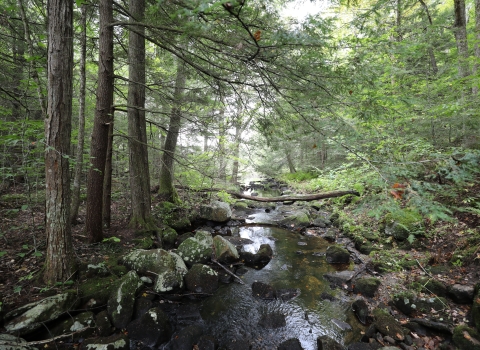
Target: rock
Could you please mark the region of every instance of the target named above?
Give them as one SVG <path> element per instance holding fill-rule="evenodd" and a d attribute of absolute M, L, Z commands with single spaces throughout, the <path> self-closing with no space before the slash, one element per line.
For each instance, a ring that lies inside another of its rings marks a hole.
<path fill-rule="evenodd" d="M 338 327 L 343 331 L 347 330 L 351 330 L 352 329 L 351 325 L 343 321 L 336 319 L 332 319 L 331 321 Z"/>
<path fill-rule="evenodd" d="M 312 225 L 316 227 L 325 228 L 329 225 L 327 225 L 327 220 L 321 217 L 318 217 L 313 220 Z"/>
<path fill-rule="evenodd" d="M 23 339 L 13 335 L 7 334 L 0 334 L 0 350 L 36 350 L 37 348 L 29 346 L 28 347 L 27 341 Z"/>
<path fill-rule="evenodd" d="M 254 282 L 252 285 L 252 295 L 259 298 L 268 300 L 275 299 L 276 297 L 276 290 L 271 286 L 267 284 L 260 282 Z"/>
<path fill-rule="evenodd" d="M 194 345 L 198 342 L 204 331 L 202 327 L 198 325 L 190 325 L 180 330 L 173 335 L 171 339 L 170 344 L 172 350 L 192 350 Z"/>
<path fill-rule="evenodd" d="M 332 245 L 327 248 L 326 253 L 326 261 L 331 264 L 345 264 L 349 263 L 350 255 L 350 253 L 344 248 L 337 245 Z"/>
<path fill-rule="evenodd" d="M 357 343 L 350 344 L 347 349 L 348 350 L 372 350 L 374 349 L 371 345 L 370 343 L 362 342 L 355 342 Z"/>
<path fill-rule="evenodd" d="M 474 286 L 470 286 L 457 284 L 454 284 L 448 288 L 448 296 L 455 302 L 459 304 L 469 304 L 473 302 L 474 292 Z"/>
<path fill-rule="evenodd" d="M 76 332 L 72 337 L 73 341 L 76 342 L 80 339 L 88 338 L 88 337 L 92 336 L 95 331 L 95 320 L 93 312 L 89 311 L 78 314 L 72 317 L 68 317 L 67 319 L 51 328 L 49 335 L 51 337 L 55 337 L 63 334 L 72 333 Z"/>
<path fill-rule="evenodd" d="M 338 299 L 334 296 L 326 292 L 322 292 L 320 296 L 320 299 L 325 300 L 332 301 L 330 302 L 338 301 Z"/>
<path fill-rule="evenodd" d="M 83 308 L 89 309 L 93 309 L 97 308 L 101 305 L 105 305 L 113 290 L 117 286 L 118 278 L 113 275 L 109 277 L 94 277 L 80 282 L 78 287 L 80 296 L 82 295 L 81 301 L 82 299 Z"/>
<path fill-rule="evenodd" d="M 214 252 L 217 260 L 221 262 L 229 263 L 238 260 L 240 256 L 235 246 L 224 238 L 220 236 L 216 236 L 213 238 Z"/>
<path fill-rule="evenodd" d="M 385 336 L 389 336 L 396 340 L 402 341 L 404 338 L 403 329 L 398 321 L 385 310 L 381 309 L 374 309 L 375 323 L 375 327 L 381 334 Z"/>
<path fill-rule="evenodd" d="M 281 313 L 277 312 L 273 312 L 269 313 L 263 314 L 259 321 L 258 325 L 261 327 L 269 329 L 274 329 L 286 326 L 286 320 L 285 316 Z"/>
<path fill-rule="evenodd" d="M 111 274 L 109 270 L 107 268 L 104 263 L 101 263 L 97 264 L 88 264 L 84 267 L 84 271 L 81 272 L 82 276 L 86 278 L 99 277 L 105 277 L 110 275 Z"/>
<path fill-rule="evenodd" d="M 187 265 L 191 266 L 196 263 L 204 263 L 208 262 L 211 258 L 213 251 L 212 244 L 213 246 L 213 240 L 212 236 L 209 232 L 203 231 L 198 231 L 193 238 L 188 238 L 179 245 L 177 252 L 180 257 L 184 260 Z"/>
<path fill-rule="evenodd" d="M 442 282 L 435 279 L 430 278 L 426 277 L 421 277 L 416 281 L 422 285 L 422 291 L 426 293 L 430 293 L 435 295 L 437 296 L 446 297 L 447 295 L 447 288 Z"/>
<path fill-rule="evenodd" d="M 280 344 L 279 345 L 277 349 L 278 350 L 303 350 L 299 340 L 295 338 L 293 338 L 285 341 Z"/>
<path fill-rule="evenodd" d="M 279 299 L 283 301 L 287 301 L 292 299 L 300 295 L 301 292 L 300 289 L 296 288 L 297 289 L 289 288 L 287 289 L 277 289 L 276 291 L 276 295 L 277 299 Z"/>
<path fill-rule="evenodd" d="M 410 318 L 410 323 L 415 323 L 427 328 L 437 331 L 450 334 L 454 334 L 451 326 L 447 324 L 440 322 L 432 321 L 427 319 L 413 318 L 411 320 Z"/>
<path fill-rule="evenodd" d="M 147 311 L 153 307 L 152 298 L 153 294 L 149 294 L 146 296 L 142 296 L 138 297 L 135 301 L 133 319 L 135 319 L 139 318 L 144 315 Z"/>
<path fill-rule="evenodd" d="M 352 309 L 360 322 L 365 325 L 367 322 L 369 311 L 368 306 L 364 299 L 356 299 L 352 304 Z"/>
<path fill-rule="evenodd" d="M 108 317 L 108 312 L 105 310 L 97 314 L 95 318 L 95 322 L 98 335 L 104 337 L 111 335 L 113 333 L 114 329 Z"/>
<path fill-rule="evenodd" d="M 262 244 L 259 249 L 257 253 L 253 254 L 248 252 L 240 252 L 240 258 L 247 266 L 252 267 L 256 269 L 260 269 L 266 266 L 271 260 L 273 256 L 273 250 L 269 244 Z"/>
<path fill-rule="evenodd" d="M 43 323 L 57 319 L 61 315 L 70 310 L 75 309 L 78 303 L 77 293 L 74 291 L 67 291 L 66 293 L 58 294 L 23 306 L 10 312 L 5 315 L 5 322 L 4 326 L 7 332 L 20 336 L 25 335 L 43 327 Z"/>
<path fill-rule="evenodd" d="M 218 275 L 216 271 L 205 265 L 199 264 L 194 264 L 185 276 L 185 285 L 188 290 L 196 293 L 200 293 L 213 294 L 218 287 Z"/>
<path fill-rule="evenodd" d="M 130 343 L 128 338 L 124 333 L 120 333 L 107 337 L 99 337 L 87 339 L 82 343 L 82 350 L 130 350 Z"/>
<path fill-rule="evenodd" d="M 344 350 L 345 348 L 340 344 L 334 340 L 325 335 L 324 335 L 317 338 L 317 346 L 318 350 Z"/>
<path fill-rule="evenodd" d="M 322 236 L 323 238 L 329 242 L 335 242 L 337 237 L 335 230 L 331 229 L 327 230 Z"/>
<path fill-rule="evenodd" d="M 167 314 L 159 308 L 150 308 L 144 315 L 130 323 L 127 327 L 128 334 L 130 339 L 142 341 L 143 344 L 152 347 L 168 341 L 172 334 L 172 328 Z"/>
<path fill-rule="evenodd" d="M 460 325 L 454 328 L 452 339 L 455 345 L 461 350 L 480 350 L 480 334 L 476 330 L 465 325 Z"/>
<path fill-rule="evenodd" d="M 368 277 L 370 278 L 361 278 L 356 280 L 355 282 L 354 289 L 354 293 L 361 294 L 368 297 L 373 298 L 377 290 L 381 283 L 379 279 L 372 277 Z"/>
<path fill-rule="evenodd" d="M 125 328 L 132 318 L 135 299 L 136 295 L 139 291 L 143 284 L 140 278 L 135 271 L 131 271 L 120 279 L 118 287 L 114 290 L 107 303 L 107 310 L 112 323 L 117 329 L 121 329 Z"/>
<path fill-rule="evenodd" d="M 228 203 L 218 201 L 214 201 L 209 205 L 202 205 L 200 208 L 200 217 L 203 219 L 212 221 L 217 222 L 225 222 L 231 219 L 232 213 L 230 207 Z"/>
<path fill-rule="evenodd" d="M 167 247 L 173 247 L 178 236 L 178 234 L 175 229 L 167 226 L 165 227 L 164 227 L 162 231 L 159 231 L 160 233 L 161 238 L 162 246 Z"/>
<path fill-rule="evenodd" d="M 345 270 L 345 271 L 338 272 L 332 273 L 328 273 L 323 275 L 325 279 L 326 279 L 330 282 L 338 286 L 343 288 L 343 286 L 350 283 L 349 281 L 352 279 L 355 273 L 354 271 Z"/>
<path fill-rule="evenodd" d="M 298 210 L 293 212 L 288 216 L 280 221 L 280 224 L 290 229 L 296 229 L 305 228 L 309 226 L 310 224 L 310 219 L 309 214 L 307 210 Z"/>

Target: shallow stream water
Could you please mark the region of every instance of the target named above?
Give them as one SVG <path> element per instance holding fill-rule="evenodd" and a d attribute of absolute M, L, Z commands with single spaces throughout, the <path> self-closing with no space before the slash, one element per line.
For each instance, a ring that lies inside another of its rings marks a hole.
<path fill-rule="evenodd" d="M 298 338 L 304 350 L 317 350 L 316 339 L 322 335 L 327 335 L 340 343 L 344 344 L 356 339 L 361 327 L 350 310 L 350 301 L 341 293 L 331 291 L 328 282 L 322 277 L 326 273 L 335 271 L 334 267 L 325 261 L 325 252 L 330 243 L 318 236 L 306 236 L 279 228 L 267 226 L 247 226 L 239 229 L 238 235 L 243 238 L 247 238 L 255 242 L 244 247 L 245 250 L 255 253 L 263 243 L 267 243 L 273 248 L 274 256 L 267 266 L 260 270 L 250 269 L 242 278 L 244 285 L 234 282 L 228 285 L 222 285 L 214 295 L 204 300 L 201 305 L 201 315 L 210 333 L 216 337 L 221 344 L 242 340 L 251 343 L 251 349 L 275 349 L 282 341 L 292 338 Z M 277 300 L 264 300 L 253 297 L 251 287 L 257 281 L 271 285 L 277 289 L 298 289 L 300 293 L 296 298 L 287 301 Z M 286 316 L 286 326 L 274 329 L 267 329 L 257 324 L 264 315 L 279 313 Z M 338 301 L 323 300 L 320 296 L 324 292 L 337 295 Z M 337 321 L 350 323 L 354 330 L 341 330 Z M 250 222 L 262 221 L 266 219 L 255 215 Z"/>

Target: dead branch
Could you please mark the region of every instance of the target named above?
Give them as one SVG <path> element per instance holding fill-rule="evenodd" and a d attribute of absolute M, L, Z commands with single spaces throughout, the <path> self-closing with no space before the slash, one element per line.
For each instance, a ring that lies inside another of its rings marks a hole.
<path fill-rule="evenodd" d="M 294 201 L 310 201 L 329 198 L 340 197 L 346 195 L 351 195 L 360 196 L 359 192 L 352 190 L 345 190 L 343 191 L 334 191 L 316 194 L 308 195 L 291 196 L 269 197 L 262 197 L 246 195 L 231 191 L 225 191 L 229 194 L 237 198 L 241 198 L 255 201 L 266 202 L 277 202 Z"/>

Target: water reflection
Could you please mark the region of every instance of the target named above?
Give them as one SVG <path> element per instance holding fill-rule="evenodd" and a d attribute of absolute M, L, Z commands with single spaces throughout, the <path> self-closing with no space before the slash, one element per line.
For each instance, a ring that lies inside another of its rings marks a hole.
<path fill-rule="evenodd" d="M 323 274 L 334 271 L 322 256 L 329 244 L 320 237 L 307 237 L 274 227 L 244 227 L 239 230 L 240 237 L 249 239 L 255 242 L 245 247 L 246 251 L 254 253 L 258 250 L 261 244 L 270 244 L 274 253 L 274 259 L 262 270 L 251 269 L 242 278 L 246 285 L 235 283 L 223 286 L 211 297 L 202 301 L 202 316 L 212 334 L 223 344 L 237 340 L 248 340 L 253 349 L 275 349 L 283 341 L 290 338 L 298 338 L 304 349 L 317 349 L 316 340 L 318 336 L 327 335 L 343 344 L 347 331 L 343 331 L 332 322 L 332 318 L 351 323 L 347 318 L 349 311 L 349 303 L 338 301 L 332 302 L 319 298 L 322 292 L 332 292 L 328 284 L 323 278 Z M 252 297 L 251 284 L 256 281 L 266 283 L 278 289 L 300 289 L 299 297 L 286 301 L 279 300 L 267 301 Z M 257 325 L 263 316 L 280 313 L 285 316 L 286 326 L 274 329 L 267 329 Z M 301 241 L 306 245 L 297 245 Z"/>

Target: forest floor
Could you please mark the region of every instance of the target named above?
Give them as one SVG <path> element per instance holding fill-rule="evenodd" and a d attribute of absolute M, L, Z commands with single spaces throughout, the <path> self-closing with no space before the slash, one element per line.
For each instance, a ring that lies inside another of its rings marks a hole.
<path fill-rule="evenodd" d="M 67 287 L 72 287 L 73 281 L 64 281 L 64 285 L 47 286 L 40 281 L 45 254 L 44 206 L 41 194 L 29 198 L 20 187 L 11 187 L 8 193 L 2 194 L 0 202 L 0 300 L 1 314 L 27 303 L 44 298 Z M 480 240 L 476 231 L 480 225 L 480 217 L 474 214 L 458 213 L 456 222 L 439 222 L 430 229 L 431 234 L 420 242 L 419 248 L 406 251 L 395 249 L 395 258 L 413 262 L 408 270 L 392 271 L 381 275 L 382 285 L 375 300 L 379 303 L 387 303 L 393 293 L 398 293 L 418 277 L 431 276 L 447 285 L 458 284 L 467 284 L 472 285 L 480 281 Z M 98 263 L 109 259 L 112 252 L 119 252 L 133 248 L 134 231 L 128 228 L 128 204 L 126 198 L 117 198 L 112 205 L 112 227 L 105 231 L 105 238 L 114 237 L 119 238 L 120 242 L 109 241 L 92 245 L 88 243 L 84 231 L 84 207 L 80 208 L 79 223 L 71 227 L 75 254 L 80 262 Z M 469 309 L 471 305 L 458 305 L 451 303 L 445 306 L 449 321 L 455 324 L 471 323 Z M 452 262 L 452 258 L 462 251 L 477 246 L 476 251 Z M 435 349 L 441 340 L 426 337 L 425 348 Z M 442 272 L 433 276 L 427 271 L 433 266 L 443 266 Z M 480 198 L 480 184 L 473 189 Z"/>

